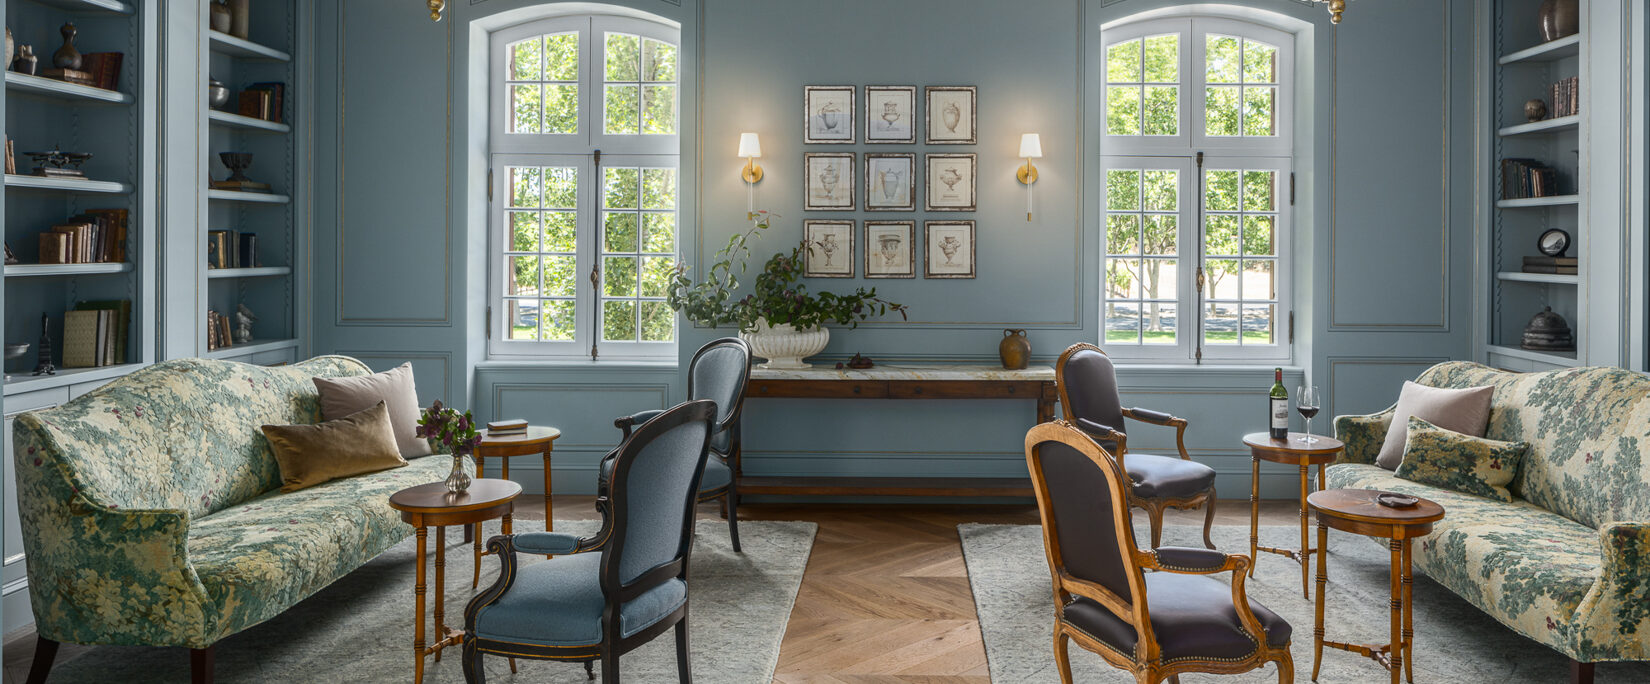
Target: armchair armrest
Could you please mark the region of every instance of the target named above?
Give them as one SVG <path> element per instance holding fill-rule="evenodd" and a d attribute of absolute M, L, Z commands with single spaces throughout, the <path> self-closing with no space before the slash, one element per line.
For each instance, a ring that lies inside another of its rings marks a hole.
<path fill-rule="evenodd" d="M 573 553 L 580 545 L 580 538 L 572 534 L 549 532 L 528 532 L 514 534 L 513 546 L 516 551 L 530 554 L 561 555 Z"/>
<path fill-rule="evenodd" d="M 1123 408 L 1123 415 L 1127 418 L 1154 425 L 1176 428 L 1176 444 L 1180 457 L 1184 460 L 1191 460 L 1184 442 L 1184 435 L 1189 424 L 1187 420 L 1162 412 L 1139 408 Z"/>
<path fill-rule="evenodd" d="M 663 410 L 649 410 L 636 413 L 632 415 L 619 418 L 614 421 L 615 427 L 621 429 L 625 438 L 629 437 L 633 427 L 646 422 L 656 417 L 664 412 Z"/>
<path fill-rule="evenodd" d="M 1248 556 L 1240 554 L 1228 554 L 1212 549 L 1184 547 L 1160 547 L 1151 551 L 1137 551 L 1136 558 L 1140 567 L 1182 574 L 1214 574 L 1227 571 L 1237 571 L 1241 574 L 1245 574 L 1251 562 Z"/>
<path fill-rule="evenodd" d="M 1349 415 L 1337 416 L 1334 421 L 1336 438 L 1345 443 L 1345 449 L 1337 458 L 1336 463 L 1351 463 L 1374 464 L 1384 442 L 1386 434 L 1393 417 L 1394 407 L 1379 413 L 1367 415 Z"/>

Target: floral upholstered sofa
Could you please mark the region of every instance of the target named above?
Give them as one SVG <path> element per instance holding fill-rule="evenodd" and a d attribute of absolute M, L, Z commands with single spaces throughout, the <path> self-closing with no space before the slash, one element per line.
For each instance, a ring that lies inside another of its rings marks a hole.
<path fill-rule="evenodd" d="M 402 488 L 443 479 L 452 462 L 448 458 L 419 457 L 403 467 L 330 482 L 288 494 L 278 491 L 283 479 L 260 425 L 317 423 L 322 415 L 312 377 L 360 376 L 371 372 L 363 363 L 347 357 L 325 356 L 287 367 L 268 368 L 234 362 L 196 359 L 168 361 L 142 369 L 60 406 L 17 416 L 13 441 L 20 515 L 33 611 L 48 667 L 56 643 L 180 646 L 204 651 L 223 638 L 270 619 L 396 544 L 413 532 L 386 503 L 389 496 Z"/>
<path fill-rule="evenodd" d="M 1443 388 L 1494 387 L 1486 438 L 1531 444 L 1510 488 L 1515 500 L 1507 503 L 1404 480 L 1374 464 L 1394 410 L 1369 415 L 1336 417 L 1336 433 L 1347 445 L 1342 461 L 1328 468 L 1328 486 L 1398 491 L 1429 498 L 1445 506 L 1446 516 L 1421 543 L 1414 562 L 1424 573 L 1514 630 L 1579 662 L 1650 660 L 1650 457 L 1650 376 L 1616 368 L 1579 368 L 1537 373 L 1508 373 L 1472 363 L 1451 362 L 1429 368 L 1416 382 Z M 1590 679 L 1591 665 L 1576 666 L 1577 679 Z"/>

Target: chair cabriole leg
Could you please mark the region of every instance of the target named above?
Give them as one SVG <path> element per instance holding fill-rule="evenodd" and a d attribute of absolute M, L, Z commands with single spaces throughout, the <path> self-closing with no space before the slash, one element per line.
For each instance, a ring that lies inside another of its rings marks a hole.
<path fill-rule="evenodd" d="M 191 649 L 191 684 L 212 684 L 215 655 L 215 645 L 202 649 Z"/>
<path fill-rule="evenodd" d="M 30 670 L 26 680 L 28 684 L 45 684 L 50 671 L 53 665 L 59 646 L 59 642 L 38 636 Z"/>
<path fill-rule="evenodd" d="M 679 680 L 681 684 L 691 684 L 692 680 L 689 653 L 689 646 L 688 623 L 685 615 L 675 626 Z"/>
<path fill-rule="evenodd" d="M 1207 549 L 1215 549 L 1216 547 L 1212 541 L 1211 534 L 1212 526 L 1215 515 L 1215 510 L 1217 497 L 1215 489 L 1211 488 L 1205 501 L 1206 511 L 1205 522 L 1203 532 L 1203 538 Z"/>
<path fill-rule="evenodd" d="M 1570 661 L 1571 678 L 1571 684 L 1593 684 L 1594 680 L 1594 663 L 1589 662 L 1585 663 L 1573 660 Z"/>

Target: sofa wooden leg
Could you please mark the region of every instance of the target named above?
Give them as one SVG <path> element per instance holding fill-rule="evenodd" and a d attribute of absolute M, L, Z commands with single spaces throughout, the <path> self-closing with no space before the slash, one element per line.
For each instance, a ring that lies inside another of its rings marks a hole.
<path fill-rule="evenodd" d="M 1594 680 L 1594 663 L 1589 662 L 1585 663 L 1571 660 L 1571 684 L 1593 684 Z"/>
<path fill-rule="evenodd" d="M 213 680 L 215 645 L 202 649 L 191 649 L 191 684 L 212 684 Z"/>
<path fill-rule="evenodd" d="M 59 646 L 58 642 L 41 637 L 37 637 L 37 641 L 30 670 L 27 679 L 27 684 L 44 684 L 53 665 Z"/>

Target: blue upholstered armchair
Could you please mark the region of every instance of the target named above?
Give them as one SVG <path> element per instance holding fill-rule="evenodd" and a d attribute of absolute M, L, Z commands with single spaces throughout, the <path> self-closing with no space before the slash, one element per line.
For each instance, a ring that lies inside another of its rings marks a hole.
<path fill-rule="evenodd" d="M 687 569 L 693 541 L 695 495 L 705 471 L 709 439 L 717 409 L 715 402 L 700 400 L 679 405 L 640 425 L 617 451 L 610 483 L 611 536 L 599 553 L 573 554 L 581 540 L 565 533 L 535 532 L 493 537 L 487 545 L 503 565 L 496 581 L 466 606 L 463 672 L 468 683 L 485 683 L 482 659 L 487 654 L 521 658 L 584 662 L 588 672 L 599 658 L 604 684 L 619 683 L 619 657 L 670 629 L 675 628 L 680 682 L 689 683 Z M 518 567 L 516 553 L 556 555 L 540 563 Z"/>
<path fill-rule="evenodd" d="M 733 336 L 712 341 L 696 352 L 690 364 L 688 383 L 689 400 L 709 400 L 716 403 L 718 411 L 710 443 L 711 457 L 707 462 L 704 478 L 696 496 L 699 502 L 722 499 L 734 552 L 740 552 L 737 509 L 738 501 L 737 478 L 742 447 L 740 422 L 743 400 L 749 377 L 751 353 L 747 343 Z M 585 540 L 580 552 L 601 547 L 610 532 L 611 516 L 606 499 L 606 484 L 612 471 L 614 454 L 610 453 L 602 462 L 598 477 L 598 508 L 604 516 L 603 530 L 594 537 Z M 615 419 L 615 425 L 629 438 L 633 426 L 646 422 L 661 413 L 657 409 Z"/>

